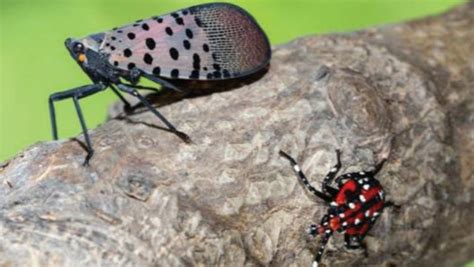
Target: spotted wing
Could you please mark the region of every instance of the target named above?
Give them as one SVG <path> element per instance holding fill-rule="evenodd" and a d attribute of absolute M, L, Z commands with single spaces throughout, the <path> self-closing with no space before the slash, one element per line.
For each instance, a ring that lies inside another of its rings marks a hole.
<path fill-rule="evenodd" d="M 271 56 L 271 51 L 268 40 L 265 34 L 256 22 L 246 11 L 234 5 L 225 3 L 213 3 L 200 5 L 181 10 L 165 15 L 137 21 L 133 24 L 114 29 L 106 33 L 100 51 L 110 55 L 109 60 L 110 64 L 121 70 L 128 70 L 136 68 L 148 74 L 166 78 L 204 80 L 236 78 L 256 72 L 267 65 Z"/>

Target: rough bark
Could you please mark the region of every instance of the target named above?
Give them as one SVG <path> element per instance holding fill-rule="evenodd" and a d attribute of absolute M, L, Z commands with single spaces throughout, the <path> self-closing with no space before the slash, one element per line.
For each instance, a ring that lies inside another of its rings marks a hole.
<path fill-rule="evenodd" d="M 387 191 L 388 198 L 402 206 L 399 211 L 387 209 L 367 238 L 369 257 L 365 258 L 361 251 L 346 251 L 341 235 L 336 234 L 330 241 L 323 259 L 325 266 L 458 266 L 474 257 L 474 178 L 474 22 L 474 5 L 466 4 L 442 15 L 407 23 L 344 34 L 305 37 L 275 48 L 269 71 L 240 86 L 223 83 L 209 84 L 208 88 L 222 92 L 191 97 L 169 93 L 157 97 L 160 111 L 181 130 L 189 134 L 194 142 L 188 145 L 172 134 L 156 127 L 160 122 L 149 112 L 140 112 L 127 116 L 121 113 L 121 105 L 117 104 L 110 111 L 111 120 L 91 132 L 96 152 L 90 167 L 80 166 L 86 153 L 77 140 L 37 143 L 0 167 L 0 266 L 192 266 L 308 266 L 319 243 L 306 237 L 305 230 L 310 223 L 318 222 L 326 210 L 324 204 L 305 193 L 287 162 L 277 154 L 280 148 L 297 157 L 310 180 L 317 186 L 336 159 L 334 149 L 341 148 L 344 172 L 371 168 L 380 158 L 389 157 L 378 178 Z"/>

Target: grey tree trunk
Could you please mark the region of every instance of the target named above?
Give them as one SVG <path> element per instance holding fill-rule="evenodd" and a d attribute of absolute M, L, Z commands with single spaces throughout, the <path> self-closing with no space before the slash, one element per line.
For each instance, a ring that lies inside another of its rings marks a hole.
<path fill-rule="evenodd" d="M 474 258 L 474 92 L 474 4 L 465 4 L 445 14 L 412 22 L 344 34 L 305 37 L 275 48 L 268 72 L 242 84 L 216 83 L 206 85 L 221 92 L 210 94 L 204 90 L 192 97 L 169 93 L 156 97 L 159 110 L 180 129 L 191 136 L 193 144 L 185 144 L 173 134 L 153 126 L 162 124 L 150 113 L 138 108 L 134 115 L 124 116 L 118 103 L 110 111 L 110 120 L 91 132 L 96 152 L 89 167 L 80 166 L 86 153 L 77 140 L 37 143 L 0 166 L 0 266 L 309 266 L 320 239 L 308 240 L 305 230 L 310 223 L 318 223 L 326 211 L 326 205 L 306 194 L 287 161 L 277 155 L 281 148 L 296 157 L 316 188 L 335 161 L 335 148 L 342 149 L 343 172 L 369 169 L 384 156 L 389 158 L 378 177 L 389 198 L 402 206 L 399 210 L 387 209 L 366 238 L 370 256 L 366 259 L 361 251 L 349 251 L 344 248 L 342 236 L 337 234 L 330 240 L 322 261 L 325 266 L 458 266 Z"/>

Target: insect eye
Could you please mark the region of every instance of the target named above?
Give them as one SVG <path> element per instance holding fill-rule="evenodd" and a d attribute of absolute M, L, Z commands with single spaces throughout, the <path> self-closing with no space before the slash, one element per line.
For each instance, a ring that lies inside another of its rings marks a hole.
<path fill-rule="evenodd" d="M 82 53 L 84 50 L 84 46 L 83 44 L 78 42 L 79 43 L 75 43 L 73 46 L 73 51 L 76 53 Z"/>

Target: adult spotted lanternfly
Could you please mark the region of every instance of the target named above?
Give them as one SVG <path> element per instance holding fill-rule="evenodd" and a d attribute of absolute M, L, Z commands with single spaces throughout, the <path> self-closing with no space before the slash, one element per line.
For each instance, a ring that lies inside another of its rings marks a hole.
<path fill-rule="evenodd" d="M 52 94 L 49 99 L 49 104 L 53 138 L 57 140 L 57 132 L 54 105 L 54 101 L 72 98 L 74 102 L 83 132 L 88 153 L 83 165 L 87 165 L 93 154 L 92 146 L 79 104 L 80 99 L 109 88 L 124 102 L 125 108 L 130 108 L 130 105 L 119 92 L 125 92 L 139 99 L 143 105 L 156 115 L 171 131 L 186 141 L 190 140 L 187 135 L 179 131 L 169 122 L 139 93 L 136 89 L 157 89 L 138 85 L 139 79 L 143 77 L 159 84 L 166 88 L 177 89 L 172 80 L 220 80 L 238 78 L 255 73 L 268 65 L 271 55 L 270 45 L 265 34 L 253 18 L 244 10 L 234 5 L 223 3 L 210 3 L 183 9 L 169 14 L 136 21 L 135 23 L 77 39 L 66 39 L 65 44 L 71 55 L 94 83 L 65 91 Z"/>
<path fill-rule="evenodd" d="M 306 189 L 326 202 L 329 206 L 327 213 L 322 219 L 319 225 L 311 225 L 308 231 L 312 237 L 322 234 L 322 242 L 319 249 L 314 258 L 313 267 L 317 267 L 320 261 L 326 245 L 333 232 L 336 231 L 344 233 L 345 245 L 347 249 L 357 249 L 362 248 L 367 256 L 367 249 L 363 239 L 386 207 L 393 206 L 392 202 L 386 202 L 383 189 L 379 182 L 374 177 L 381 169 L 385 160 L 383 160 L 371 171 L 364 171 L 344 174 L 337 177 L 334 181 L 338 184 L 338 189 L 334 188 L 329 185 L 335 177 L 341 167 L 340 158 L 340 151 L 336 149 L 337 155 L 337 162 L 323 180 L 322 185 L 322 191 L 316 190 L 309 182 L 295 160 L 285 152 L 280 151 L 280 155 L 289 160 L 294 170 Z"/>

